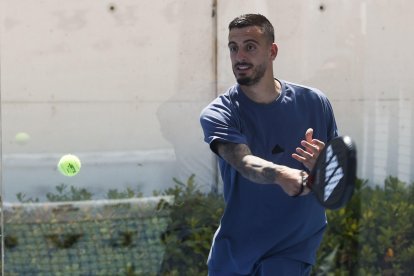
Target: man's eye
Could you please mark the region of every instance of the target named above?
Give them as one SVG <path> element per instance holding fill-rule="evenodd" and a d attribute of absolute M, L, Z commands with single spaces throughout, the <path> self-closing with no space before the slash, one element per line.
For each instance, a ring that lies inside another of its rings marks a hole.
<path fill-rule="evenodd" d="M 254 45 L 250 44 L 251 45 L 247 45 L 246 48 L 248 51 L 254 50 L 256 47 Z"/>
<path fill-rule="evenodd" d="M 236 52 L 237 51 L 237 47 L 232 46 L 234 47 L 229 47 L 230 52 Z"/>

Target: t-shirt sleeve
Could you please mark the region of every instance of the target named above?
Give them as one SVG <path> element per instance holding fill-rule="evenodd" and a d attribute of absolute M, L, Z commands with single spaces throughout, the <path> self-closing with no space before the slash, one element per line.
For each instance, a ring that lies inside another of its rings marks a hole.
<path fill-rule="evenodd" d="M 327 123 L 327 132 L 328 141 L 329 141 L 338 136 L 338 130 L 334 114 L 333 109 L 331 105 L 329 100 L 326 97 L 325 100 L 325 111 Z"/>
<path fill-rule="evenodd" d="M 234 143 L 241 144 L 247 144 L 246 138 L 241 132 L 240 121 L 236 113 L 232 110 L 230 101 L 228 104 L 219 98 L 208 106 L 201 112 L 200 119 L 200 123 L 204 133 L 204 141 L 209 144 L 212 151 L 217 154 L 215 145 L 217 141 Z"/>

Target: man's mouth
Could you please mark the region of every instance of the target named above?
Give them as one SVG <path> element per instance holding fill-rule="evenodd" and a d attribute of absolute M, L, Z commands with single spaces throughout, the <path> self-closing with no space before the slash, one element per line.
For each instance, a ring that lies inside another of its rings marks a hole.
<path fill-rule="evenodd" d="M 243 63 L 239 63 L 237 64 L 233 67 L 237 70 L 242 71 L 250 69 L 253 66 L 250 64 Z"/>

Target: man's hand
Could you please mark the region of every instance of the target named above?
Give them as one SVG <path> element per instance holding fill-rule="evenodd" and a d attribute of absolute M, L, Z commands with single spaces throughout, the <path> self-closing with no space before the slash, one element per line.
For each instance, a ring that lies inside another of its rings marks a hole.
<path fill-rule="evenodd" d="M 307 169 L 311 171 L 315 165 L 317 159 L 319 155 L 325 146 L 325 143 L 319 140 L 315 139 L 313 139 L 313 130 L 314 129 L 310 128 L 306 131 L 305 136 L 305 140 L 301 140 L 301 145 L 303 148 L 298 147 L 297 149 L 296 147 L 296 153 L 293 153 L 292 156 L 294 159 L 304 164 L 304 165 Z"/>

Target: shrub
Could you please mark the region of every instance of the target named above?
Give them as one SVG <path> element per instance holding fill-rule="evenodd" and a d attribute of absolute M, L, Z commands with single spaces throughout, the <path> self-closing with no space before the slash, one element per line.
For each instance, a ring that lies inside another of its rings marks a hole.
<path fill-rule="evenodd" d="M 388 177 L 383 186 L 370 187 L 365 180 L 357 180 L 355 192 L 351 200 L 343 209 L 327 211 L 328 223 L 327 230 L 318 253 L 317 263 L 314 268 L 312 275 L 412 275 L 414 268 L 414 229 L 412 225 L 414 218 L 414 185 L 407 185 L 394 177 Z M 194 182 L 194 175 L 185 183 L 175 180 L 176 186 L 165 191 L 165 195 L 173 195 L 176 199 L 175 204 L 164 206 L 171 209 L 171 222 L 163 236 L 163 241 L 166 247 L 166 253 L 161 271 L 163 275 L 207 275 L 207 268 L 205 263 L 208 255 L 211 240 L 217 227 L 224 208 L 222 196 L 210 193 L 204 194 L 200 192 Z"/>
<path fill-rule="evenodd" d="M 184 183 L 174 179 L 176 186 L 167 190 L 162 194 L 174 196 L 175 200 L 174 204 L 161 204 L 160 208 L 166 208 L 170 210 L 171 221 L 162 237 L 162 240 L 165 246 L 165 253 L 160 272 L 161 275 L 207 275 L 207 268 L 206 263 L 211 243 L 214 233 L 218 227 L 219 221 L 224 209 L 224 202 L 222 196 L 214 193 L 207 194 L 200 192 L 194 180 L 195 176 L 193 175 Z"/>
<path fill-rule="evenodd" d="M 327 210 L 328 226 L 317 257 L 317 262 L 312 273 L 316 275 L 411 275 L 414 270 L 414 228 L 412 224 L 414 220 L 414 184 L 408 185 L 394 177 L 388 177 L 383 186 L 369 186 L 366 181 L 358 180 L 353 198 L 344 208 L 333 211 Z M 172 276 L 177 275 L 207 275 L 207 269 L 206 262 L 212 238 L 217 228 L 224 209 L 224 202 L 221 194 L 213 193 L 202 193 L 195 182 L 195 176 L 193 175 L 185 182 L 174 179 L 175 186 L 165 190 L 154 192 L 154 195 L 164 195 L 175 196 L 174 204 L 162 200 L 158 206 L 158 210 L 167 210 L 170 214 L 169 223 L 161 238 L 165 251 L 160 270 L 160 275 Z M 56 186 L 57 194 L 49 193 L 47 198 L 51 201 L 60 200 L 77 200 L 88 199 L 92 196 L 88 191 L 71 187 L 68 191 L 67 186 Z M 143 196 L 140 192 L 128 189 L 124 191 L 111 190 L 108 194 L 107 198 L 126 198 Z M 20 194 L 20 199 L 29 202 L 37 202 L 33 198 L 26 199 L 25 194 Z M 14 240 L 5 240 L 11 244 Z M 130 275 L 136 275 L 132 269 Z"/>
<path fill-rule="evenodd" d="M 414 229 L 411 225 L 414 221 L 414 184 L 408 185 L 394 177 L 387 177 L 383 187 L 376 186 L 372 187 L 368 186 L 366 181 L 358 180 L 355 193 L 349 204 L 345 208 L 334 211 L 327 211 L 328 227 L 318 254 L 318 263 L 314 270 L 314 274 L 333 275 L 411 275 L 414 270 Z M 335 255 L 328 258 L 331 252 L 335 252 Z"/>

